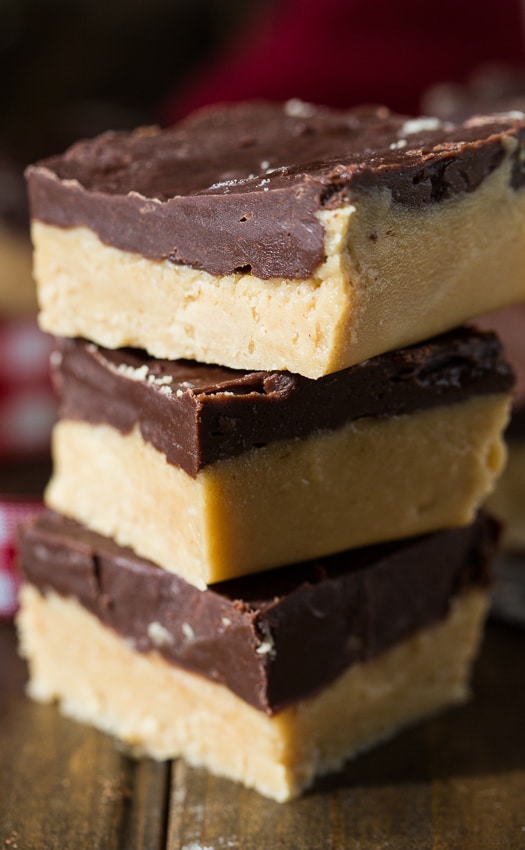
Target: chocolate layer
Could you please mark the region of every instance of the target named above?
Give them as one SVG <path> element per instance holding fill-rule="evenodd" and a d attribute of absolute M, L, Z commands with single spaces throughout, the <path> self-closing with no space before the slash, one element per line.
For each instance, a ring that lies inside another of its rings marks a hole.
<path fill-rule="evenodd" d="M 24 579 L 45 593 L 49 590 L 74 598 L 109 627 L 120 634 L 140 652 L 156 650 L 168 661 L 225 685 L 251 705 L 270 714 L 290 703 L 317 691 L 352 664 L 369 660 L 413 633 L 446 617 L 452 599 L 472 586 L 486 587 L 491 583 L 490 566 L 498 535 L 497 523 L 483 516 L 470 526 L 385 545 L 352 550 L 336 556 L 224 583 L 203 591 L 70 520 L 48 511 L 21 527 L 19 552 Z"/>
<path fill-rule="evenodd" d="M 245 372 L 188 361 L 158 360 L 134 349 L 107 350 L 82 340 L 57 339 L 57 351 L 52 357 L 52 374 L 59 397 L 59 417 L 111 425 L 126 434 L 138 424 L 144 439 L 165 454 L 169 463 L 180 466 L 193 477 L 206 465 L 282 439 L 299 438 L 324 429 L 334 429 L 364 416 L 394 416 L 441 405 L 455 404 L 475 395 L 508 392 L 514 380 L 511 368 L 503 358 L 501 346 L 495 334 L 462 328 L 424 343 L 383 355 L 316 380 L 285 372 Z"/>
<path fill-rule="evenodd" d="M 133 134 L 111 133 L 74 145 L 65 154 L 44 161 L 28 170 L 29 192 L 33 218 L 61 227 L 88 226 L 107 244 L 154 259 L 166 259 L 217 274 L 251 271 L 261 279 L 277 276 L 300 279 L 309 277 L 324 258 L 324 229 L 315 212 L 365 200 L 368 193 L 387 189 L 395 203 L 416 208 L 442 202 L 475 189 L 498 167 L 513 145 L 511 183 L 516 188 L 524 184 L 523 151 L 525 136 L 525 120 L 503 115 L 474 119 L 461 125 L 444 124 L 435 119 L 412 120 L 389 112 L 385 107 L 339 112 L 292 101 L 282 107 L 265 103 L 250 103 L 204 110 L 169 130 L 141 129 Z"/>

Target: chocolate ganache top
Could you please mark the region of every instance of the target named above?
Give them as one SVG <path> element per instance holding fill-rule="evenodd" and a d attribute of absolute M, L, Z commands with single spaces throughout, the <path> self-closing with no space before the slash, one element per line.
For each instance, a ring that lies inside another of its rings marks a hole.
<path fill-rule="evenodd" d="M 109 424 L 126 434 L 138 425 L 144 439 L 166 455 L 167 460 L 194 476 L 206 465 L 280 440 L 305 437 L 314 432 L 338 427 L 364 416 L 394 416 L 438 406 L 460 403 L 473 396 L 509 392 L 514 382 L 513 371 L 503 356 L 501 344 L 495 334 L 465 327 L 413 346 L 387 353 L 346 369 L 315 380 L 287 372 L 247 372 L 190 361 L 171 361 L 152 358 L 143 352 L 130 349 L 107 350 L 80 339 L 58 339 L 51 359 L 53 380 L 59 397 L 60 418 Z"/>
<path fill-rule="evenodd" d="M 204 592 L 132 552 L 70 520 L 48 511 L 22 526 L 19 549 L 21 569 L 25 580 L 46 593 L 50 590 L 75 599 L 140 652 L 157 651 L 168 661 L 227 686 L 244 700 L 268 714 L 319 690 L 352 664 L 369 660 L 422 628 L 430 626 L 446 616 L 452 599 L 470 588 L 489 586 L 499 526 L 485 515 L 468 527 L 439 532 L 416 538 L 349 551 L 333 556 L 218 584 Z"/>
<path fill-rule="evenodd" d="M 261 278 L 282 277 L 301 279 L 309 277 L 324 258 L 324 227 L 315 212 L 360 201 L 372 190 L 388 189 L 395 203 L 418 208 L 475 190 L 509 155 L 512 159 L 510 183 L 518 189 L 525 181 L 522 151 L 525 143 L 525 116 L 520 113 L 475 117 L 462 124 L 445 123 L 433 118 L 409 119 L 381 107 L 336 111 L 291 100 L 283 105 L 255 102 L 205 109 L 170 129 L 142 128 L 131 134 L 110 132 L 90 141 L 78 142 L 63 155 L 53 157 L 27 169 L 32 218 L 61 227 L 88 226 L 107 244 L 154 259 L 165 259 L 218 274 L 250 271 Z"/>

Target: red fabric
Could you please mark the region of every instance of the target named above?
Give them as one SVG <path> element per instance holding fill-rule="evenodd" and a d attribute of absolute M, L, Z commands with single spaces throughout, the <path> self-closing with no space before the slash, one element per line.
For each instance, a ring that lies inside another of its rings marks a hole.
<path fill-rule="evenodd" d="M 261 97 L 277 100 L 298 97 L 313 102 L 342 107 L 368 102 L 385 103 L 397 112 L 418 113 L 421 95 L 432 84 L 445 81 L 461 82 L 479 65 L 489 62 L 523 65 L 525 58 L 525 33 L 519 0 L 442 0 L 438 3 L 410 0 L 282 0 L 229 44 L 216 63 L 204 71 L 198 80 L 168 104 L 164 117 L 171 123 L 196 108 L 212 103 Z"/>
<path fill-rule="evenodd" d="M 15 548 L 17 527 L 20 522 L 41 509 L 41 502 L 28 500 L 9 500 L 0 496 L 0 619 L 11 616 L 15 613 L 17 606 L 17 593 L 19 586 L 19 579 L 16 567 L 16 553 Z"/>
<path fill-rule="evenodd" d="M 51 346 L 51 338 L 39 331 L 35 319 L 0 320 L 0 461 L 48 451 L 51 426 L 55 416 L 55 405 L 49 377 L 49 357 Z"/>
<path fill-rule="evenodd" d="M 52 339 L 38 330 L 36 319 L 0 320 L 0 492 L 2 487 L 2 459 L 11 460 L 49 451 L 50 431 L 55 415 L 55 404 L 49 377 L 49 357 Z M 42 506 L 35 498 L 24 499 L 0 495 L 0 618 L 11 616 L 16 611 L 19 581 L 16 568 L 15 545 L 17 524 Z"/>

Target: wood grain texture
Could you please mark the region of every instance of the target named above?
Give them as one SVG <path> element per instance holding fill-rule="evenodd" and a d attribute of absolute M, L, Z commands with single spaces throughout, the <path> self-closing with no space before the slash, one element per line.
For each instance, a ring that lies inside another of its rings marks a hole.
<path fill-rule="evenodd" d="M 24 666 L 16 657 L 14 633 L 10 626 L 0 626 L 0 849 L 47 850 L 76 848 L 203 850 L 417 850 L 525 850 L 525 690 L 523 683 L 525 632 L 492 623 L 476 670 L 473 701 L 404 733 L 348 765 L 340 775 L 323 780 L 306 797 L 286 805 L 276 804 L 246 789 L 177 761 L 171 766 L 146 761 L 137 763 L 125 757 L 106 736 L 61 718 L 53 707 L 33 704 L 23 696 Z"/>
<path fill-rule="evenodd" d="M 12 850 L 77 850 L 81 848 L 108 850 L 115 848 L 161 848 L 165 846 L 166 793 L 170 766 L 147 761 L 135 762 L 121 754 L 110 739 L 91 729 L 61 718 L 54 707 L 31 702 L 23 696 L 24 666 L 16 659 L 14 633 L 4 625 L 0 627 L 0 658 L 2 662 L 0 695 L 0 847 L 8 847 Z"/>

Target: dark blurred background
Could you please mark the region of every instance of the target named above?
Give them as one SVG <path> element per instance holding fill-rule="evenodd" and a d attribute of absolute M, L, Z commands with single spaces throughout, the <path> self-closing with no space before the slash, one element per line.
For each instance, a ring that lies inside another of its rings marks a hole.
<path fill-rule="evenodd" d="M 0 77 L 1 81 L 0 146 L 6 155 L 25 161 L 59 151 L 76 138 L 97 133 L 108 128 L 129 128 L 139 123 L 159 121 L 162 100 L 183 90 L 196 70 L 220 52 L 222 44 L 239 30 L 265 1 L 245 3 L 239 0 L 75 0 L 0 0 Z"/>
<path fill-rule="evenodd" d="M 463 81 L 479 64 L 490 62 L 524 65 L 525 26 L 521 0 L 406 0 L 249 0 L 29 0 L 0 0 L 0 156 L 20 163 L 63 150 L 71 141 L 109 129 L 124 129 L 147 122 L 170 123 L 203 103 L 261 96 L 279 100 L 296 97 L 336 106 L 351 106 L 358 102 L 383 102 L 400 112 L 419 112 L 422 94 L 434 83 Z"/>
<path fill-rule="evenodd" d="M 423 92 L 436 82 L 463 81 L 478 65 L 488 62 L 524 64 L 525 26 L 521 0 L 406 0 L 249 0 L 39 0 L 0 0 L 0 149 L 19 161 L 62 150 L 72 140 L 110 128 L 125 128 L 150 121 L 170 122 L 205 102 L 260 96 L 278 99 L 298 97 L 337 106 L 350 106 L 358 102 L 382 101 L 398 111 L 417 112 Z"/>

